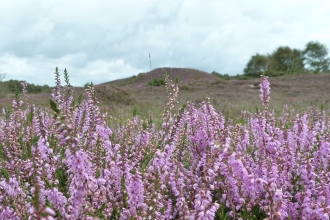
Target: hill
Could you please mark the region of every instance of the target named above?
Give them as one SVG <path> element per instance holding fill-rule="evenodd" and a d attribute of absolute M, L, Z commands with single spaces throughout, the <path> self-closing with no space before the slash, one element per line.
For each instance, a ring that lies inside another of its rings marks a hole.
<path fill-rule="evenodd" d="M 216 109 L 220 111 L 226 116 L 233 118 L 238 117 L 242 110 L 247 110 L 253 112 L 262 108 L 259 96 L 259 79 L 240 80 L 236 79 L 227 80 L 212 74 L 197 70 L 185 68 L 158 68 L 146 73 L 142 73 L 132 77 L 99 84 L 95 86 L 96 96 L 100 102 L 101 108 L 108 110 L 110 115 L 125 114 L 130 115 L 135 106 L 137 109 L 138 114 L 146 119 L 151 112 L 156 117 L 162 114 L 163 108 L 168 100 L 164 86 L 147 86 L 148 82 L 154 79 L 163 78 L 165 69 L 169 75 L 170 79 L 174 80 L 179 76 L 179 88 L 178 105 L 182 105 L 188 101 L 197 104 L 203 101 L 208 97 Z M 310 106 L 325 110 L 330 116 L 330 98 L 328 94 L 330 93 L 330 74 L 301 74 L 299 75 L 288 75 L 277 77 L 270 77 L 271 94 L 270 107 L 274 109 L 276 113 L 281 112 L 285 104 L 299 112 L 307 111 Z M 50 93 L 42 92 L 38 94 L 30 94 L 30 103 L 49 106 Z M 0 108 L 11 105 L 11 101 L 15 98 L 13 94 L 0 95 Z M 76 96 L 84 92 L 82 88 L 74 88 Z"/>
<path fill-rule="evenodd" d="M 113 107 L 120 105 L 121 110 L 125 108 L 122 104 L 130 108 L 137 106 L 146 114 L 153 108 L 157 108 L 160 112 L 167 101 L 167 96 L 164 86 L 147 86 L 147 83 L 153 79 L 162 78 L 165 69 L 173 81 L 179 75 L 179 95 L 178 100 L 180 105 L 188 101 L 197 104 L 209 97 L 212 103 L 215 107 L 226 115 L 236 117 L 242 110 L 247 109 L 252 112 L 262 107 L 259 97 L 259 79 L 240 80 L 236 79 L 227 80 L 205 72 L 191 69 L 175 68 L 158 68 L 147 73 L 128 78 L 105 83 L 96 86 L 97 94 L 101 102 Z M 326 95 L 330 93 L 330 74 L 301 74 L 299 75 L 288 75 L 277 77 L 270 77 L 269 80 L 271 84 L 271 96 L 270 107 L 275 109 L 276 112 L 281 112 L 285 104 L 299 112 L 307 111 L 310 106 L 320 109 L 321 108 L 330 114 L 330 98 Z"/>
<path fill-rule="evenodd" d="M 147 83 L 155 79 L 160 79 L 164 78 L 165 71 L 168 74 L 170 79 L 174 81 L 178 76 L 180 84 L 185 84 L 198 81 L 208 82 L 212 82 L 218 80 L 218 77 L 214 76 L 209 73 L 195 69 L 185 68 L 170 68 L 167 67 L 163 68 L 157 68 L 153 70 L 146 73 L 140 73 L 139 75 L 131 77 L 113 81 L 100 84 L 98 85 L 106 86 L 104 85 L 120 86 L 131 85 L 136 86 L 140 88 L 147 86 Z"/>

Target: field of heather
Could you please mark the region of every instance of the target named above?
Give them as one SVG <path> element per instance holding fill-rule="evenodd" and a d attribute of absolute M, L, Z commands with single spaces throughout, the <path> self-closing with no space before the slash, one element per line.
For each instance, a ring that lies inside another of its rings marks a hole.
<path fill-rule="evenodd" d="M 252 112 L 250 108 L 242 111 L 232 118 L 216 109 L 211 99 L 182 101 L 178 104 L 179 86 L 165 76 L 165 86 L 167 97 L 163 112 L 155 121 L 155 117 L 142 117 L 137 113 L 139 109 L 134 108 L 129 116 L 122 117 L 106 111 L 98 103 L 97 90 L 93 87 L 87 87 L 84 96 L 75 96 L 69 83 L 61 85 L 59 72 L 56 72 L 56 87 L 47 108 L 43 105 L 35 105 L 24 90 L 22 95 L 16 94 L 11 107 L 4 108 L 0 129 L 0 219 L 220 219 L 329 219 L 330 207 L 330 138 L 329 116 L 319 108 L 312 108 L 301 110 L 297 113 L 290 107 L 277 108 L 276 113 L 271 107 L 271 85 L 267 77 L 262 77 L 254 86 L 258 88 L 254 98 L 259 100 L 258 107 Z"/>

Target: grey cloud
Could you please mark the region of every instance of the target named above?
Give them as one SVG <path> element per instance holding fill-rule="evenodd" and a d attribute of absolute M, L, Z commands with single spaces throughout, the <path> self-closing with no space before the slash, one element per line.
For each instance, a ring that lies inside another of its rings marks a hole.
<path fill-rule="evenodd" d="M 70 1 L 58 0 L 40 1 L 36 0 L 26 1 L 21 0 L 13 1 L 6 0 L 0 9 L 1 16 L 0 32 L 2 39 L 0 43 L 0 72 L 8 72 L 7 77 L 20 77 L 53 84 L 52 77 L 56 65 L 62 69 L 67 68 L 75 84 L 83 85 L 92 78 L 97 82 L 107 81 L 130 76 L 141 72 L 149 71 L 149 62 L 148 53 L 151 53 L 152 68 L 166 66 L 195 68 L 210 72 L 214 70 L 223 73 L 234 74 L 241 73 L 250 56 L 257 52 L 264 53 L 271 53 L 277 46 L 284 45 L 301 48 L 310 40 L 318 40 L 324 43 L 329 42 L 330 31 L 327 24 L 330 16 L 326 9 L 330 4 L 324 0 L 318 0 L 312 3 L 306 0 L 296 1 L 280 1 L 266 2 L 261 0 L 247 1 L 215 1 L 207 0 L 202 2 L 195 0 L 168 1 L 156 2 L 151 0 L 131 1 L 127 0 L 119 1 Z M 316 15 L 321 14 L 322 18 Z"/>

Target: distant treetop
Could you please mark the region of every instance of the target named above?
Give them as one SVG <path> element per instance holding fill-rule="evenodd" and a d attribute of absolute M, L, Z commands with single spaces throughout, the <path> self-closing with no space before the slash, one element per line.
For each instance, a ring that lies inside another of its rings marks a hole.
<path fill-rule="evenodd" d="M 279 46 L 275 51 L 270 54 L 263 55 L 258 53 L 252 56 L 246 65 L 244 69 L 244 75 L 254 77 L 259 77 L 264 74 L 270 76 L 277 76 L 291 74 L 297 74 L 305 72 L 320 73 L 328 72 L 329 70 L 330 60 L 328 56 L 328 50 L 326 46 L 316 41 L 311 41 L 306 44 L 304 51 L 286 46 Z"/>

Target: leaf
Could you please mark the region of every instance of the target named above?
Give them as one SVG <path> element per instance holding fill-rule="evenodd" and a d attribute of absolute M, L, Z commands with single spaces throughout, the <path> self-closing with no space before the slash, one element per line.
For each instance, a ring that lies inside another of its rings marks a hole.
<path fill-rule="evenodd" d="M 136 117 L 137 113 L 137 109 L 136 106 L 134 106 L 133 111 L 133 117 Z"/>
<path fill-rule="evenodd" d="M 6 107 L 8 108 L 5 108 L 5 119 L 8 121 L 10 118 L 12 112 L 10 107 Z"/>
<path fill-rule="evenodd" d="M 178 84 L 179 80 L 179 76 L 177 76 L 175 80 L 175 84 Z"/>
<path fill-rule="evenodd" d="M 57 106 L 57 104 L 51 99 L 49 99 L 51 109 L 56 113 L 59 114 L 60 112 L 60 111 Z"/>
<path fill-rule="evenodd" d="M 0 171 L 0 177 L 4 177 L 8 182 L 9 179 L 9 175 L 8 171 L 4 168 L 1 168 Z"/>
<path fill-rule="evenodd" d="M 79 106 L 82 102 L 82 94 L 80 94 L 78 100 L 78 104 Z"/>

